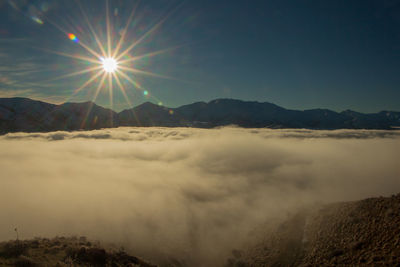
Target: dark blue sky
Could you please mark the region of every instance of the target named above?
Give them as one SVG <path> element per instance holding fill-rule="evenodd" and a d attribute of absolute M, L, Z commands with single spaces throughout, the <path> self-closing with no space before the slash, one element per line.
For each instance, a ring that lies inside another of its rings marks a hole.
<path fill-rule="evenodd" d="M 179 47 L 151 57 L 143 58 L 133 63 L 134 68 L 169 77 L 171 79 L 127 72 L 131 80 L 140 85 L 139 89 L 120 76 L 128 98 L 134 106 L 145 101 L 161 102 L 165 105 L 173 107 L 197 101 L 207 101 L 217 98 L 231 98 L 272 102 L 287 108 L 306 109 L 321 107 L 339 111 L 349 109 L 366 112 L 375 112 L 381 110 L 400 110 L 400 0 L 337 0 L 333 1 L 311 0 L 254 0 L 250 1 L 220 0 L 147 0 L 140 2 L 127 32 L 122 51 L 138 39 L 161 20 L 168 16 L 162 25 L 146 36 L 140 44 L 130 51 L 129 56 L 137 56 L 175 46 Z M 45 0 L 0 0 L 0 96 L 22 96 L 58 103 L 66 101 L 83 101 L 92 100 L 101 76 L 75 95 L 71 94 L 95 73 L 57 79 L 64 75 L 92 67 L 92 63 L 58 55 L 49 51 L 95 58 L 80 45 L 71 41 L 61 30 L 75 34 L 85 45 L 100 52 L 76 0 Z M 138 2 L 134 0 L 109 0 L 110 14 L 115 47 L 132 8 Z M 106 19 L 105 0 L 80 0 L 102 43 L 106 44 Z M 113 86 L 113 109 L 118 110 L 129 107 L 115 80 Z M 108 86 L 106 82 L 95 101 L 101 105 L 110 106 Z"/>

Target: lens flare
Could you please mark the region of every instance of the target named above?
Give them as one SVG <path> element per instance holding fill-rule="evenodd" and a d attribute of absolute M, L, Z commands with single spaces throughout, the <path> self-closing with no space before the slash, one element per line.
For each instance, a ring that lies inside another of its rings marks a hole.
<path fill-rule="evenodd" d="M 79 41 L 79 40 L 74 34 L 70 33 L 68 33 L 68 38 L 76 43 L 80 42 Z"/>
<path fill-rule="evenodd" d="M 43 25 L 44 24 L 43 19 L 42 21 L 39 17 L 35 16 L 30 17 L 32 18 L 32 20 L 41 25 Z"/>

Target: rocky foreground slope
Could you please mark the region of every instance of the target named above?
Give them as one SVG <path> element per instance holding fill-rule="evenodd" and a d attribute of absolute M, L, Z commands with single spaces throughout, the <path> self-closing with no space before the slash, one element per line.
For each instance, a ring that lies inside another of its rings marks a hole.
<path fill-rule="evenodd" d="M 231 258 L 226 261 L 226 267 L 265 266 L 400 266 L 400 194 L 394 196 L 365 199 L 361 201 L 337 203 L 311 208 L 298 213 L 282 223 L 274 224 L 269 223 L 257 231 L 254 239 L 258 241 L 248 245 L 246 249 L 233 251 Z M 0 266 L 34 267 L 45 266 L 139 266 L 145 267 L 154 266 L 136 257 L 132 256 L 120 250 L 102 248 L 98 243 L 89 242 L 84 238 L 71 238 L 57 237 L 53 239 L 40 238 L 22 241 L 12 241 L 0 243 Z M 167 266 L 185 266 L 178 263 Z"/>
<path fill-rule="evenodd" d="M 240 255 L 229 260 L 227 266 L 400 266 L 400 193 L 398 195 L 386 198 L 372 198 L 359 201 L 332 204 L 299 213 L 283 223 L 264 232 L 262 240 Z"/>

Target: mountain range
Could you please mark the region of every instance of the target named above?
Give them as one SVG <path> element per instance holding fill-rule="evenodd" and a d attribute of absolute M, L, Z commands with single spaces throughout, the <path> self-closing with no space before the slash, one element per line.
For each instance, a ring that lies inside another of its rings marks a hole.
<path fill-rule="evenodd" d="M 40 132 L 60 130 L 88 130 L 124 126 L 153 126 L 176 127 L 191 127 L 210 128 L 229 125 L 236 125 L 242 127 L 261 128 L 259 127 L 278 128 L 336 129 L 392 129 L 400 127 L 400 112 L 388 111 L 367 114 L 348 110 L 339 113 L 326 109 L 294 110 L 286 109 L 271 103 L 265 102 L 244 101 L 231 99 L 218 99 L 207 102 L 199 102 L 174 108 L 170 108 L 147 102 L 133 108 L 124 110 L 118 113 L 97 105 L 93 102 L 52 104 L 27 98 L 14 97 L 16 98 L 0 98 L 0 133 L 17 132 Z"/>

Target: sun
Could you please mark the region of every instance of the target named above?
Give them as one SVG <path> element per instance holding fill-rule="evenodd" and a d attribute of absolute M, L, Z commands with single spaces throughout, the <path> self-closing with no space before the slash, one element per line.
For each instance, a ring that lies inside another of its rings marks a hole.
<path fill-rule="evenodd" d="M 113 26 L 113 21 L 109 9 L 109 0 L 105 0 L 105 5 L 106 9 L 105 20 L 104 39 L 100 38 L 103 36 L 97 34 L 91 20 L 86 13 L 85 9 L 78 0 L 77 2 L 81 12 L 87 25 L 87 31 L 71 28 L 75 31 L 80 33 L 79 37 L 65 29 L 57 23 L 47 18 L 49 22 L 62 32 L 66 34 L 69 39 L 81 47 L 86 51 L 86 55 L 73 54 L 45 49 L 47 51 L 62 56 L 84 61 L 88 66 L 81 70 L 63 75 L 52 79 L 52 81 L 86 74 L 90 74 L 90 78 L 83 83 L 79 88 L 74 89 L 69 98 L 71 98 L 84 89 L 96 84 L 93 93 L 92 102 L 95 102 L 100 92 L 103 88 L 108 90 L 110 101 L 110 108 L 113 108 L 113 93 L 115 85 L 119 86 L 120 91 L 125 99 L 128 106 L 132 109 L 132 104 L 127 93 L 127 89 L 132 89 L 141 90 L 144 96 L 154 98 L 157 102 L 161 102 L 137 81 L 137 76 L 142 75 L 165 79 L 178 80 L 175 78 L 158 74 L 153 72 L 137 68 L 135 63 L 176 49 L 183 46 L 178 45 L 155 51 L 142 54 L 137 54 L 136 48 L 161 27 L 161 26 L 176 9 L 167 13 L 165 17 L 161 19 L 139 37 L 135 39 L 130 39 L 128 35 L 130 27 L 136 24 L 134 18 L 139 2 L 133 7 L 124 27 L 119 33 L 120 34 L 119 41 Z M 83 121 L 83 126 L 91 110 L 88 110 L 86 117 Z M 86 43 L 89 39 L 93 41 L 90 45 Z"/>
<path fill-rule="evenodd" d="M 116 59 L 112 57 L 108 57 L 110 58 L 101 58 L 102 66 L 105 72 L 110 73 L 114 73 L 118 68 L 118 63 Z"/>

